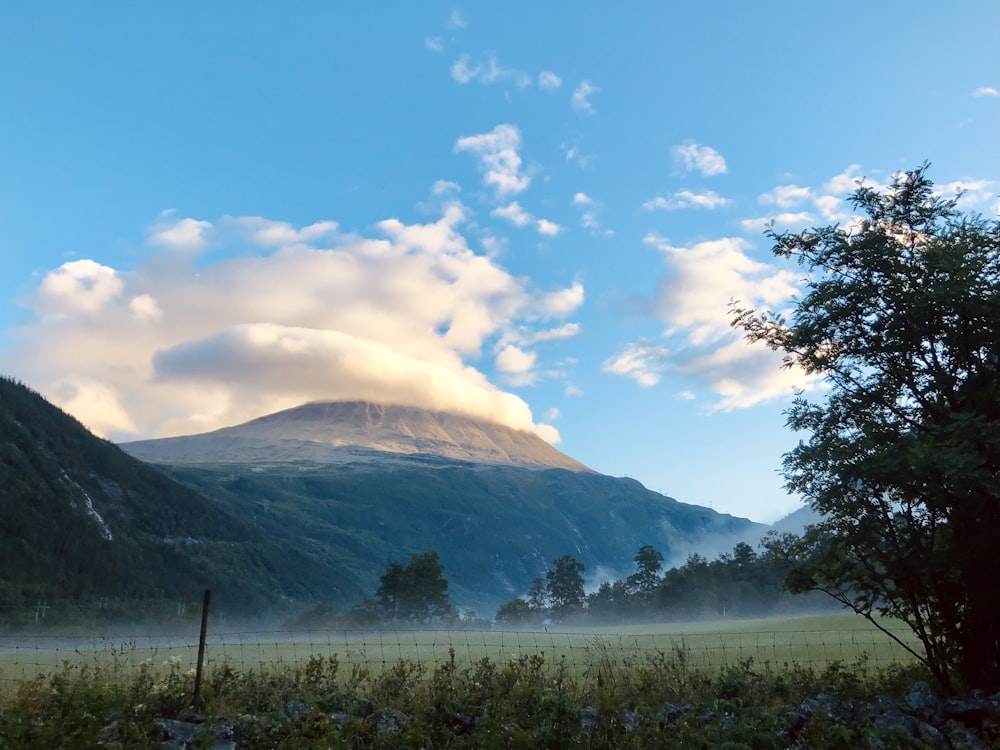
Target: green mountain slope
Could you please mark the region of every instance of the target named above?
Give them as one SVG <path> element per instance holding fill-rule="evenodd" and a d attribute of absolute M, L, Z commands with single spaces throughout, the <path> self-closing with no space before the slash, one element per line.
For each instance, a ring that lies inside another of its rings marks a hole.
<path fill-rule="evenodd" d="M 89 601 L 99 598 L 135 603 L 167 598 L 197 600 L 204 588 L 211 588 L 219 608 L 244 612 L 275 601 L 276 594 L 310 600 L 328 593 L 330 573 L 292 548 L 278 546 L 261 531 L 233 516 L 208 499 L 122 452 L 118 447 L 89 433 L 82 425 L 26 387 L 0 377 L 0 600 L 6 612 L 39 599 Z"/>
<path fill-rule="evenodd" d="M 426 456 L 405 460 L 397 456 L 383 465 L 370 460 L 354 464 L 253 467 L 242 464 L 161 467 L 172 476 L 211 497 L 235 515 L 250 519 L 275 539 L 293 545 L 319 563 L 338 569 L 342 592 L 356 592 L 354 599 L 332 596 L 327 600 L 339 607 L 351 605 L 377 589 L 379 576 L 389 561 L 406 561 L 411 554 L 432 550 L 439 552 L 454 602 L 491 616 L 498 604 L 524 592 L 555 558 L 569 553 L 586 564 L 589 573 L 623 577 L 634 570 L 633 558 L 640 546 L 651 543 L 670 561 L 682 562 L 694 550 L 709 554 L 728 550 L 745 536 L 760 535 L 763 528 L 749 521 L 679 502 L 649 490 L 637 482 L 593 473 L 451 462 Z"/>

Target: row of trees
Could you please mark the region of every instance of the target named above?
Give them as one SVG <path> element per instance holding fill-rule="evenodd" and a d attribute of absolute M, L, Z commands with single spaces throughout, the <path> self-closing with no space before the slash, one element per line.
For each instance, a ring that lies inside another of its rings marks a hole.
<path fill-rule="evenodd" d="M 635 572 L 621 580 L 602 582 L 594 592 L 584 594 L 584 565 L 569 555 L 557 559 L 543 577 L 535 578 L 526 596 L 512 599 L 501 606 L 494 617 L 498 625 L 515 627 L 536 626 L 546 622 L 560 623 L 566 621 L 608 623 L 648 620 L 662 621 L 714 617 L 755 617 L 779 612 L 787 613 L 837 606 L 824 597 L 793 597 L 786 592 L 783 584 L 786 573 L 780 537 L 771 537 L 759 553 L 746 543 L 738 543 L 732 551 L 711 561 L 698 554 L 691 555 L 683 565 L 664 571 L 664 555 L 650 545 L 642 546 L 635 556 Z"/>
<path fill-rule="evenodd" d="M 589 594 L 585 591 L 584 564 L 568 554 L 554 560 L 543 576 L 534 578 L 525 596 L 513 598 L 499 607 L 493 621 L 499 627 L 536 627 L 547 623 L 584 622 L 611 624 L 626 621 L 674 620 L 713 617 L 747 617 L 821 607 L 827 600 L 793 597 L 784 591 L 782 560 L 766 547 L 759 553 L 743 542 L 712 561 L 694 553 L 683 565 L 664 571 L 664 556 L 652 546 L 642 546 L 635 556 L 635 572 L 621 580 L 603 582 Z M 339 618 L 324 604 L 299 616 L 298 626 L 324 626 L 336 619 L 342 624 L 365 626 L 394 622 L 480 626 L 491 625 L 470 612 L 460 612 L 449 599 L 447 579 L 437 551 L 414 555 L 406 565 L 394 561 L 387 566 L 375 595 Z"/>

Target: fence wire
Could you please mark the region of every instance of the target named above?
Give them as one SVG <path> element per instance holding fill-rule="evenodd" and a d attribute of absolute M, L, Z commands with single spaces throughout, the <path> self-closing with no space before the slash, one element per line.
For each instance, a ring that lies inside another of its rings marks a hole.
<path fill-rule="evenodd" d="M 571 672 L 583 674 L 598 661 L 626 667 L 665 654 L 696 668 L 719 669 L 749 660 L 759 664 L 823 667 L 835 662 L 852 663 L 864 658 L 870 665 L 879 666 L 912 662 L 912 654 L 884 633 L 874 629 L 841 629 L 833 630 L 773 630 L 660 633 L 431 630 L 336 630 L 220 632 L 207 635 L 205 669 L 223 667 L 244 672 L 303 665 L 313 656 L 335 656 L 341 664 L 355 665 L 378 673 L 406 660 L 432 668 L 453 662 L 472 664 L 486 658 L 498 663 L 528 655 L 541 655 L 547 663 L 560 663 Z M 193 671 L 197 661 L 198 635 L 147 634 L 118 636 L 0 635 L 0 682 L 19 683 L 68 668 L 99 668 L 107 677 L 127 679 L 143 670 Z M 913 648 L 913 637 L 907 630 L 894 633 Z"/>

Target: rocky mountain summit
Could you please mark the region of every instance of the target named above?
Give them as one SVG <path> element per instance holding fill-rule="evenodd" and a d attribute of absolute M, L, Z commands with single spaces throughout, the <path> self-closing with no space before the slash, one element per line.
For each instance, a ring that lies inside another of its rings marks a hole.
<path fill-rule="evenodd" d="M 127 452 L 143 460 L 174 465 L 199 464 L 253 464 L 270 466 L 286 463 L 342 464 L 376 460 L 383 462 L 391 461 L 393 455 L 412 458 L 423 456 L 451 461 L 536 468 L 559 468 L 577 472 L 591 472 L 589 468 L 559 451 L 535 434 L 456 414 L 395 405 L 383 405 L 360 401 L 310 403 L 263 417 L 235 426 L 197 435 L 130 442 L 121 445 Z"/>

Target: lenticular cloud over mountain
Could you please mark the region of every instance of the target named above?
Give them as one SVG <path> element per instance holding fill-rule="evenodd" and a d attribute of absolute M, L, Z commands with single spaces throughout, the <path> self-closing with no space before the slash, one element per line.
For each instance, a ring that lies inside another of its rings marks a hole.
<path fill-rule="evenodd" d="M 354 399 L 454 412 L 537 433 L 550 442 L 559 441 L 555 428 L 534 422 L 529 406 L 516 395 L 501 390 L 472 362 L 489 364 L 513 343 L 528 349 L 553 329 L 567 330 L 567 319 L 584 301 L 581 284 L 541 291 L 513 276 L 491 258 L 475 252 L 458 228 L 464 221 L 464 208 L 455 203 L 445 206 L 441 220 L 409 226 L 394 219 L 380 222 L 378 239 L 342 234 L 332 221 L 300 228 L 259 217 L 226 217 L 215 223 L 182 219 L 157 223 L 148 240 L 153 251 L 133 269 L 114 269 L 90 259 L 69 262 L 45 275 L 31 298 L 32 317 L 16 331 L 15 372 L 97 432 L 117 439 L 170 436 L 215 429 L 310 401 Z"/>

